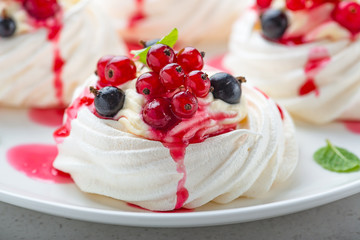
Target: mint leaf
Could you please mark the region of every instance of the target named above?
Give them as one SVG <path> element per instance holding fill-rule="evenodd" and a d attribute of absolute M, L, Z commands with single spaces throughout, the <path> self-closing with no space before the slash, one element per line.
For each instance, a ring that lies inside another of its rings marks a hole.
<path fill-rule="evenodd" d="M 338 147 L 334 146 L 328 139 L 327 142 L 327 146 L 322 148 L 315 152 L 314 156 L 314 160 L 324 168 L 331 171 L 338 172 L 352 172 L 360 170 L 360 159 L 354 154 L 345 149 Z"/>
<path fill-rule="evenodd" d="M 159 43 L 173 47 L 178 39 L 178 32 L 177 28 L 174 28 L 170 33 L 158 41 L 157 43 Z M 146 57 L 150 47 L 148 47 L 143 49 L 137 50 L 132 50 L 131 53 L 135 55 L 135 57 L 139 56 L 139 61 L 145 64 L 146 64 Z"/>

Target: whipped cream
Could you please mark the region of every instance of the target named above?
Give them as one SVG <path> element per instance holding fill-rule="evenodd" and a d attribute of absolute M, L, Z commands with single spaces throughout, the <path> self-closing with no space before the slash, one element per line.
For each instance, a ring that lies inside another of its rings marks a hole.
<path fill-rule="evenodd" d="M 215 0 L 199 0 L 201 1 L 185 0 L 180 1 L 174 0 L 120 0 L 105 0 L 109 12 L 117 21 L 117 25 L 121 36 L 128 40 L 134 41 L 154 39 L 163 37 L 175 27 L 179 29 L 179 44 L 187 46 L 192 45 L 197 46 L 201 45 L 220 44 L 226 44 L 230 34 L 232 24 L 250 2 L 252 0 L 225 0 L 221 1 Z M 134 22 L 134 18 L 141 19 Z"/>
<path fill-rule="evenodd" d="M 323 24 L 312 26 L 309 22 L 315 15 L 322 19 L 321 13 L 327 13 L 331 10 L 327 4 L 311 11 L 307 19 L 303 11 L 295 12 L 290 19 L 290 24 L 285 36 L 289 38 L 296 36 L 300 33 L 304 33 L 304 40 L 309 42 L 292 46 L 284 45 L 268 41 L 262 37 L 260 31 L 257 27 L 259 19 L 258 13 L 254 9 L 250 9 L 234 23 L 231 39 L 229 44 L 230 52 L 225 59 L 225 65 L 235 74 L 246 75 L 249 82 L 268 94 L 284 106 L 294 116 L 300 119 L 314 123 L 324 123 L 339 119 L 360 120 L 360 114 L 359 108 L 360 102 L 360 34 L 350 38 L 350 33 L 344 28 L 332 21 L 327 21 Z M 306 34 L 302 31 L 306 25 Z"/>
<path fill-rule="evenodd" d="M 71 121 L 71 130 L 69 135 L 58 144 L 59 154 L 53 164 L 57 169 L 69 173 L 82 191 L 99 194 L 132 203 L 147 209 L 160 211 L 173 210 L 178 204 L 178 190 L 180 181 L 189 194 L 181 205 L 186 208 L 195 208 L 212 201 L 220 203 L 227 203 L 241 196 L 257 197 L 269 191 L 272 185 L 285 181 L 293 171 L 297 163 L 298 157 L 298 149 L 294 133 L 294 127 L 291 119 L 285 110 L 281 110 L 274 102 L 255 89 L 243 85 L 243 98 L 240 104 L 232 106 L 223 102 L 213 101 L 211 96 L 200 100 L 212 102 L 209 107 L 209 112 L 223 112 L 235 117 L 228 117 L 227 124 L 234 123 L 238 125 L 238 129 L 209 138 L 202 142 L 190 144 L 187 147 L 181 170 L 171 155 L 169 149 L 159 141 L 149 140 L 152 136 L 148 126 L 141 121 L 141 108 L 144 98 L 133 90 L 133 81 L 122 87 L 126 95 L 124 107 L 115 118 L 120 117 L 118 121 L 99 118 L 93 113 L 94 109 L 90 107 L 82 107 L 78 110 L 76 118 Z M 85 86 L 85 90 L 96 81 L 96 77 L 92 77 Z M 76 97 L 88 94 L 80 87 Z M 208 132 L 219 130 L 210 124 Z M 196 128 L 199 122 L 191 123 L 192 128 Z"/>
<path fill-rule="evenodd" d="M 57 42 L 48 40 L 49 30 L 43 27 L 5 39 L 0 39 L 0 83 L 2 87 L 0 89 L 0 105 L 16 107 L 49 107 L 59 105 L 59 97 L 57 97 L 55 80 L 57 72 L 53 70 L 55 55 L 58 54 L 64 62 L 63 68 L 59 77 L 61 85 L 61 100 L 63 104 L 68 104 L 71 100 L 74 89 L 95 70 L 97 60 L 103 55 L 111 53 L 122 54 L 126 53 L 125 46 L 118 39 L 116 32 L 97 1 L 82 0 L 72 6 L 69 0 L 63 2 L 67 7 L 64 9 L 63 24 L 60 34 L 60 38 Z"/>

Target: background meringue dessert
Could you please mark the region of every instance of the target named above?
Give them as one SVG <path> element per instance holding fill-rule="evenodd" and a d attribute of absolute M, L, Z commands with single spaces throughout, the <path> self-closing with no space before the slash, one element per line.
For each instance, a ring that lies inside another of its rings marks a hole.
<path fill-rule="evenodd" d="M 116 31 L 106 17 L 99 3 L 89 0 L 2 0 L 0 4 L 0 85 L 0 106 L 23 107 L 44 107 L 63 106 L 70 103 L 73 91 L 93 70 L 93 66 L 101 56 L 110 52 L 125 53 L 125 48 L 118 38 Z"/>
<path fill-rule="evenodd" d="M 110 15 L 116 20 L 120 35 L 130 42 L 137 42 L 140 40 L 148 40 L 158 38 L 168 33 L 175 26 L 179 29 L 180 37 L 178 44 L 182 46 L 209 47 L 216 44 L 218 48 L 222 45 L 226 46 L 231 30 L 231 26 L 238 16 L 245 8 L 251 0 L 224 0 L 220 1 L 216 0 L 153 0 L 104 0 L 105 4 Z"/>
<path fill-rule="evenodd" d="M 229 47 L 229 53 L 225 59 L 225 64 L 234 74 L 241 73 L 246 75 L 251 83 L 268 94 L 283 105 L 295 117 L 314 123 L 326 123 L 337 119 L 360 120 L 360 1 L 316 0 L 307 1 L 293 0 L 282 1 L 278 0 L 258 0 L 256 6 L 250 8 L 234 25 Z"/>
<path fill-rule="evenodd" d="M 295 139 L 293 123 L 287 112 L 258 90 L 242 84 L 244 77 L 236 78 L 226 73 L 217 73 L 209 77 L 203 69 L 203 53 L 192 47 L 186 47 L 177 52 L 172 49 L 174 38 L 167 36 L 154 45 L 139 52 L 140 62 L 136 63 L 124 56 L 104 56 L 98 61 L 96 75 L 91 76 L 83 87 L 79 88 L 72 103 L 65 113 L 64 125 L 54 133 L 59 152 L 53 167 L 70 174 L 80 189 L 86 192 L 99 194 L 122 200 L 151 210 L 164 211 L 182 208 L 195 208 L 212 201 L 219 203 L 227 203 L 241 196 L 257 197 L 269 191 L 273 185 L 287 180 L 295 168 L 298 158 L 298 147 Z"/>

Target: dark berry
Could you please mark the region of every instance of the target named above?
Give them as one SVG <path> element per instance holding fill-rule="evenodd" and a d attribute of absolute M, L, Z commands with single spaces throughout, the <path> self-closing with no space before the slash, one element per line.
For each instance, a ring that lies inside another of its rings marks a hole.
<path fill-rule="evenodd" d="M 210 77 L 211 85 L 213 89 L 212 92 L 214 98 L 219 99 L 230 104 L 236 104 L 240 103 L 241 94 L 241 92 L 242 94 L 240 81 L 233 76 L 227 73 L 221 72 L 222 73 L 217 73 L 214 75 Z"/>
<path fill-rule="evenodd" d="M 185 72 L 187 73 L 194 70 L 202 70 L 204 63 L 203 58 L 205 53 L 203 52 L 199 52 L 196 48 L 190 47 L 186 47 L 182 49 L 181 49 L 177 55 L 177 63 L 182 66 Z"/>
<path fill-rule="evenodd" d="M 159 75 L 162 83 L 164 87 L 168 90 L 173 90 L 183 85 L 184 83 L 185 78 L 185 74 L 181 66 L 176 63 L 170 63 L 162 68 Z"/>
<path fill-rule="evenodd" d="M 266 11 L 260 16 L 261 20 L 262 32 L 265 37 L 271 40 L 279 40 L 284 34 L 288 26 L 288 19 L 286 15 L 282 10 L 274 9 L 270 9 Z"/>
<path fill-rule="evenodd" d="M 343 1 L 338 4 L 333 13 L 333 16 L 334 20 L 354 34 L 356 34 L 360 32 L 360 4 L 355 2 L 351 2 Z"/>
<path fill-rule="evenodd" d="M 173 97 L 171 101 L 171 107 L 172 111 L 176 117 L 181 118 L 191 118 L 196 112 L 198 108 L 198 103 L 197 99 L 191 92 L 187 91 L 182 91 L 177 93 L 173 96 Z"/>
<path fill-rule="evenodd" d="M 91 86 L 90 90 L 95 96 L 94 103 L 96 111 L 100 116 L 105 117 L 114 117 L 123 107 L 125 100 L 125 93 L 120 89 L 112 86 L 108 86 L 96 91 L 96 89 L 92 87 Z"/>
<path fill-rule="evenodd" d="M 100 58 L 97 63 L 97 67 L 96 74 L 98 75 L 99 79 L 99 85 L 103 87 L 109 84 L 106 79 L 105 74 L 105 68 L 109 61 L 113 59 L 115 57 L 112 55 L 107 55 Z"/>
<path fill-rule="evenodd" d="M 148 73 L 144 73 L 138 77 L 136 84 L 136 89 L 138 93 L 148 98 L 148 97 L 153 98 L 160 95 L 166 91 L 161 83 L 161 82 L 158 74 L 154 72 L 146 72 Z"/>
<path fill-rule="evenodd" d="M 149 47 L 157 43 L 160 39 L 151 39 L 153 40 L 144 41 L 140 41 L 140 44 L 145 48 Z"/>
<path fill-rule="evenodd" d="M 136 78 L 136 67 L 134 62 L 129 58 L 125 56 L 114 56 L 108 63 L 105 68 L 105 77 L 108 83 L 113 86 L 117 86 L 125 83 L 135 78 Z"/>
<path fill-rule="evenodd" d="M 12 18 L 6 17 L 2 18 L 1 16 L 0 19 L 0 37 L 1 37 L 5 38 L 10 37 L 14 34 L 16 30 L 16 26 L 15 22 Z"/>
<path fill-rule="evenodd" d="M 209 92 L 211 86 L 210 79 L 209 79 L 207 74 L 201 71 L 197 70 L 190 72 L 187 76 L 185 82 L 185 86 L 187 89 L 191 89 L 191 90 L 196 96 L 201 98 L 207 96 Z"/>
<path fill-rule="evenodd" d="M 162 44 L 154 44 L 149 50 L 147 54 L 147 59 L 146 57 L 147 64 L 153 71 L 158 72 L 166 65 L 170 63 L 173 63 L 175 59 L 175 55 L 174 50 L 170 47 L 166 45 Z"/>
<path fill-rule="evenodd" d="M 58 4 L 57 0 L 23 0 L 23 5 L 28 14 L 34 18 L 40 20 L 44 20 L 54 16 L 60 9 L 60 5 Z"/>
<path fill-rule="evenodd" d="M 167 99 L 163 98 L 156 98 L 151 101 L 146 103 L 143 109 L 142 115 L 143 117 L 144 122 L 151 126 L 152 127 L 158 129 L 163 129 L 169 126 L 173 122 L 174 116 L 171 110 L 170 102 Z"/>

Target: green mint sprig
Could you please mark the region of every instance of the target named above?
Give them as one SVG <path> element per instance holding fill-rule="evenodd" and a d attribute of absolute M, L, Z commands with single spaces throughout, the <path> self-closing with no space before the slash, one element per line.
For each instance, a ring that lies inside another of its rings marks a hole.
<path fill-rule="evenodd" d="M 157 43 L 161 43 L 162 44 L 170 46 L 168 47 L 173 47 L 178 39 L 178 32 L 177 28 L 174 28 L 169 34 L 159 40 Z M 139 56 L 139 61 L 145 64 L 146 64 L 146 57 L 148 52 L 150 48 L 150 46 L 148 47 L 143 49 L 137 50 L 132 50 L 131 53 L 135 55 L 135 57 Z"/>
<path fill-rule="evenodd" d="M 354 154 L 343 148 L 338 147 L 333 145 L 329 140 L 326 140 L 327 146 L 319 149 L 315 152 L 314 156 L 314 160 L 324 168 L 331 171 L 336 172 L 354 172 L 360 170 L 360 159 Z"/>

